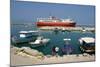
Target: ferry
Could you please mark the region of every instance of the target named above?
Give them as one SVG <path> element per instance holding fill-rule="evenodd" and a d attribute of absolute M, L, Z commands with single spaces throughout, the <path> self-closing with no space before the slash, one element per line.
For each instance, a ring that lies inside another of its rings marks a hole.
<path fill-rule="evenodd" d="M 50 18 L 37 18 L 37 22 L 36 23 L 37 27 L 42 27 L 46 26 L 53 27 L 75 27 L 76 26 L 76 22 L 70 19 L 60 19 L 53 16 L 48 17 Z"/>

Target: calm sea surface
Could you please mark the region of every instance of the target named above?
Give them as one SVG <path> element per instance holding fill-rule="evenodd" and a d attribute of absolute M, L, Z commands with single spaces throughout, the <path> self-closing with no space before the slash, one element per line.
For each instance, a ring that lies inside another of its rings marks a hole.
<path fill-rule="evenodd" d="M 60 32 L 56 33 L 53 31 L 45 31 L 41 30 L 40 33 L 40 35 L 46 37 L 44 38 L 49 38 L 50 40 L 50 41 L 46 46 L 42 46 L 33 48 L 34 49 L 40 50 L 39 51 L 44 53 L 46 55 L 51 54 L 52 47 L 55 46 L 53 45 L 60 47 L 58 48 L 62 48 L 64 46 L 65 42 L 62 40 L 65 38 L 71 38 L 71 41 L 69 42 L 74 48 L 73 54 L 78 54 L 76 53 L 80 54 L 81 52 L 79 48 L 79 44 L 78 39 L 82 37 L 95 37 L 95 34 L 91 32 L 85 32 L 83 33 L 79 31 L 67 32 L 68 31 L 64 32 L 58 31 Z M 36 30 L 37 29 L 36 26 L 35 26 L 32 24 L 24 24 L 26 25 L 20 24 L 14 24 L 16 25 L 12 24 L 14 25 L 11 24 L 11 35 L 14 36 L 18 36 L 19 35 L 18 32 L 20 31 L 24 31 L 22 30 L 26 31 L 31 30 Z M 30 46 L 27 42 L 25 45 L 25 46 L 29 47 Z M 23 44 L 18 44 L 17 47 L 22 47 L 24 46 L 20 46 Z M 60 56 L 61 55 L 61 51 L 59 51 Z"/>

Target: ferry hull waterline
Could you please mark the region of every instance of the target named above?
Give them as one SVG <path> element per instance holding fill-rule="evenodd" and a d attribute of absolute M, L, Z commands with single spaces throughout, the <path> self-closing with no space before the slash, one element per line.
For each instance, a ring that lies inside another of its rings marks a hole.
<path fill-rule="evenodd" d="M 53 28 L 53 26 L 66 27 L 75 27 L 76 23 L 66 23 L 56 22 L 58 23 L 52 22 L 37 22 L 37 26 L 39 27 L 48 26 L 52 26 Z"/>

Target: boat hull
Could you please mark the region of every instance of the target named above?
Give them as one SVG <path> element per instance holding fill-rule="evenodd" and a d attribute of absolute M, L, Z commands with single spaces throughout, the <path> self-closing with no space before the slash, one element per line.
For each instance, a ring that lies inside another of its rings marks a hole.
<path fill-rule="evenodd" d="M 46 26 L 54 26 L 67 27 L 75 27 L 76 23 L 64 22 L 37 22 L 37 26 L 39 27 Z"/>
<path fill-rule="evenodd" d="M 89 47 L 83 46 L 81 45 L 80 47 L 81 51 L 87 53 L 91 54 L 95 54 L 95 46 Z"/>

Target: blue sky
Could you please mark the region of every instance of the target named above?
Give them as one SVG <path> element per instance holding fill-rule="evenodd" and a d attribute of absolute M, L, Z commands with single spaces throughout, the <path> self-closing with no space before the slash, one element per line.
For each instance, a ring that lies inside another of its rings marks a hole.
<path fill-rule="evenodd" d="M 13 0 L 13 1 L 11 0 L 11 20 L 17 21 L 15 20 L 20 21 L 20 20 L 23 21 L 28 21 L 32 22 L 36 21 L 36 18 L 42 18 L 40 17 L 46 18 L 44 17 L 49 17 L 50 15 L 55 16 L 58 18 L 70 18 L 76 21 L 77 24 L 92 25 L 96 24 L 95 23 L 95 8 L 94 6 L 86 5 L 81 5 L 65 4 L 59 4 L 49 3 L 35 2 L 31 2 L 17 1 Z"/>

